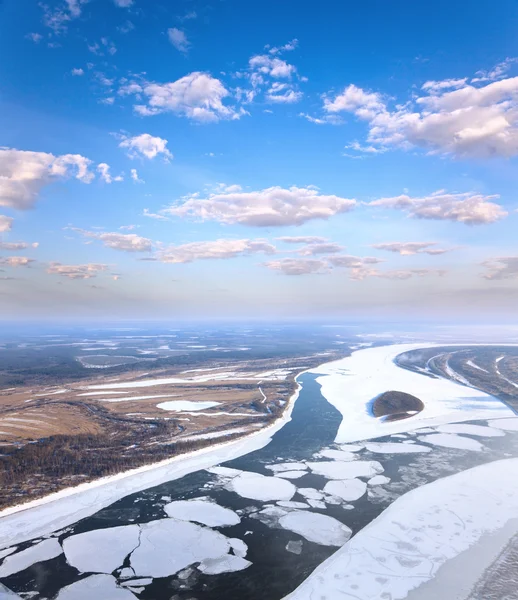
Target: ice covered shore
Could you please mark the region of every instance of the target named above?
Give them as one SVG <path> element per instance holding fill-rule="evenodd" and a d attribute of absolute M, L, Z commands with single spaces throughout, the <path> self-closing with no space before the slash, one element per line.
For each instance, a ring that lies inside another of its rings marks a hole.
<path fill-rule="evenodd" d="M 518 493 L 515 482 L 518 477 L 518 457 L 488 463 L 436 481 L 418 488 L 402 496 L 319 567 L 293 592 L 285 600 L 348 598 L 360 600 L 404 599 L 415 589 L 415 597 L 419 598 L 419 587 L 437 578 L 434 597 L 449 598 L 447 580 L 441 590 L 442 581 L 437 575 L 440 568 L 477 544 L 483 536 L 499 532 L 515 532 L 509 525 L 518 515 Z M 503 546 L 508 540 L 504 534 Z"/>

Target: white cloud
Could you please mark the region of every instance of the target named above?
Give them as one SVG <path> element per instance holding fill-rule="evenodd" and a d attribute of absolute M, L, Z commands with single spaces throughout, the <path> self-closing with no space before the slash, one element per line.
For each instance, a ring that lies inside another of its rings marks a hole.
<path fill-rule="evenodd" d="M 173 156 L 167 148 L 168 141 L 165 139 L 145 133 L 133 137 L 121 136 L 122 140 L 118 147 L 127 149 L 128 156 L 131 158 L 135 158 L 139 156 L 149 159 L 153 159 L 159 155 L 163 155 L 166 160 L 174 158 Z"/>
<path fill-rule="evenodd" d="M 84 70 L 81 68 L 74 68 L 71 70 L 71 74 L 74 76 L 80 76 L 84 75 Z"/>
<path fill-rule="evenodd" d="M 272 261 L 264 263 L 267 268 L 273 270 L 278 271 L 286 275 L 302 275 L 327 272 L 328 268 L 327 261 L 315 259 L 285 258 L 276 261 Z"/>
<path fill-rule="evenodd" d="M 134 0 L 113 0 L 116 6 L 123 8 L 128 8 L 132 6 L 134 2 Z"/>
<path fill-rule="evenodd" d="M 298 188 L 294 186 L 288 189 L 274 187 L 252 192 L 239 191 L 235 192 L 213 193 L 204 198 L 196 194 L 187 197 L 183 204 L 166 209 L 162 212 L 181 217 L 188 216 L 196 217 L 205 220 L 214 220 L 224 223 L 231 224 L 235 223 L 252 226 L 278 226 L 299 225 L 313 219 L 326 219 L 337 214 L 348 212 L 357 204 L 355 200 L 332 195 L 324 195 L 313 187 Z"/>
<path fill-rule="evenodd" d="M 140 183 L 138 184 L 145 183 L 145 182 L 143 179 L 139 178 L 137 170 L 133 168 L 133 169 L 130 170 L 131 175 L 131 179 L 136 183 Z"/>
<path fill-rule="evenodd" d="M 168 221 L 169 219 L 163 215 L 151 212 L 148 208 L 144 208 L 142 215 L 147 217 L 152 218 L 156 220 Z"/>
<path fill-rule="evenodd" d="M 469 225 L 476 225 L 492 223 L 504 218 L 508 213 L 502 207 L 490 200 L 499 198 L 499 195 L 486 196 L 474 193 L 450 193 L 440 190 L 429 196 L 421 197 L 411 197 L 405 194 L 397 197 L 383 198 L 370 202 L 369 206 L 394 209 L 400 209 L 408 213 L 411 217 L 436 220 L 448 220 L 463 223 Z"/>
<path fill-rule="evenodd" d="M 81 16 L 82 6 L 90 0 L 66 0 L 58 6 L 53 8 L 52 8 L 45 4 L 41 4 L 44 13 L 43 18 L 43 23 L 57 34 L 62 33 L 66 30 L 68 22 Z"/>
<path fill-rule="evenodd" d="M 341 255 L 339 256 L 332 256 L 328 258 L 329 264 L 337 268 L 345 268 L 349 269 L 349 278 L 357 280 L 362 280 L 366 278 L 377 274 L 379 271 L 371 266 L 383 262 L 382 260 L 374 257 L 361 257 L 349 255 Z"/>
<path fill-rule="evenodd" d="M 273 58 L 267 55 L 256 55 L 249 60 L 249 66 L 255 71 L 265 75 L 268 75 L 274 78 L 291 78 L 296 72 L 295 66 L 290 64 L 283 60 L 278 58 Z"/>
<path fill-rule="evenodd" d="M 167 112 L 171 112 L 199 122 L 216 122 L 220 120 L 235 120 L 246 114 L 244 110 L 223 104 L 224 99 L 230 96 L 230 93 L 219 79 L 213 78 L 210 74 L 199 72 L 194 72 L 173 82 L 163 84 L 148 82 L 131 82 L 125 84 L 121 89 L 127 94 L 137 93 L 146 98 L 147 103 L 134 105 L 134 110 L 142 116 L 149 116 Z M 138 92 L 135 84 L 141 88 Z"/>
<path fill-rule="evenodd" d="M 406 280 L 415 277 L 440 276 L 444 276 L 447 272 L 446 270 L 438 269 L 427 269 L 423 268 L 421 269 L 395 270 L 380 272 L 375 273 L 374 276 L 385 279 L 398 280 Z"/>
<path fill-rule="evenodd" d="M 298 116 L 304 118 L 310 122 L 316 124 L 322 125 L 327 124 L 336 125 L 340 125 L 344 123 L 344 120 L 340 116 L 334 115 L 325 115 L 321 117 L 314 117 L 306 113 L 301 112 Z"/>
<path fill-rule="evenodd" d="M 390 243 L 385 243 L 373 244 L 372 247 L 378 249 L 400 254 L 400 255 L 405 256 L 420 254 L 439 255 L 451 251 L 451 249 L 446 249 L 436 248 L 437 242 L 392 242 Z"/>
<path fill-rule="evenodd" d="M 35 43 L 39 43 L 43 38 L 43 37 L 41 34 L 37 33 L 30 33 L 25 36 L 26 38 L 31 40 Z"/>
<path fill-rule="evenodd" d="M 304 256 L 312 256 L 322 254 L 333 254 L 338 253 L 344 250 L 344 247 L 336 243 L 330 242 L 325 242 L 321 243 L 311 243 L 305 246 L 299 250 L 299 253 Z"/>
<path fill-rule="evenodd" d="M 184 31 L 177 28 L 169 28 L 167 32 L 169 40 L 174 47 L 180 52 L 187 53 L 191 45 Z"/>
<path fill-rule="evenodd" d="M 266 240 L 262 239 L 251 240 L 249 239 L 219 239 L 212 241 L 194 242 L 176 246 L 171 246 L 158 253 L 157 258 L 159 261 L 167 263 L 189 263 L 197 260 L 216 259 L 226 259 L 240 256 L 260 253 L 265 254 L 276 254 L 276 248 Z"/>
<path fill-rule="evenodd" d="M 295 103 L 302 99 L 303 93 L 294 89 L 293 86 L 284 83 L 274 82 L 266 94 L 266 97 L 268 101 L 276 103 Z"/>
<path fill-rule="evenodd" d="M 182 16 L 177 18 L 181 22 L 182 22 L 195 19 L 199 16 L 197 14 L 194 10 L 190 10 L 192 11 L 189 11 Z"/>
<path fill-rule="evenodd" d="M 315 244 L 324 243 L 328 241 L 328 239 L 324 237 L 314 236 L 283 236 L 275 239 L 284 243 L 293 244 Z"/>
<path fill-rule="evenodd" d="M 13 251 L 24 250 L 28 248 L 36 248 L 40 245 L 38 243 L 16 242 L 4 242 L 0 241 L 0 249 L 2 250 Z"/>
<path fill-rule="evenodd" d="M 471 79 L 471 83 L 483 82 L 488 81 L 495 81 L 504 78 L 507 73 L 513 64 L 518 63 L 518 58 L 508 58 L 503 61 L 499 63 L 488 71 L 484 70 L 477 71 L 476 77 Z"/>
<path fill-rule="evenodd" d="M 295 50 L 298 46 L 298 39 L 294 38 L 289 42 L 279 47 L 270 47 L 269 45 L 265 47 L 269 52 L 271 54 L 278 54 L 287 51 L 291 51 Z"/>
<path fill-rule="evenodd" d="M 357 141 L 353 141 L 353 142 L 346 145 L 345 149 L 355 150 L 354 151 L 366 154 L 377 154 L 386 152 L 387 148 L 381 148 L 370 145 L 366 146 L 361 144 Z"/>
<path fill-rule="evenodd" d="M 518 155 L 518 77 L 497 80 L 478 87 L 466 83 L 464 79 L 428 82 L 423 86 L 425 94 L 403 105 L 397 105 L 394 110 L 389 109 L 386 101 L 381 94 L 364 90 L 351 84 L 333 98 L 325 97 L 323 110 L 330 115 L 345 112 L 354 113 L 359 119 L 368 122 L 368 141 L 370 145 L 381 149 L 398 147 L 405 149 L 421 147 L 433 153 L 449 154 L 463 158 L 488 158 L 497 156 L 508 157 Z"/>
<path fill-rule="evenodd" d="M 0 233 L 9 232 L 12 228 L 13 218 L 5 216 L 6 215 L 0 215 Z"/>
<path fill-rule="evenodd" d="M 96 277 L 98 272 L 107 271 L 109 267 L 105 264 L 97 264 L 93 263 L 76 265 L 67 265 L 57 262 L 51 262 L 46 273 L 59 275 L 71 279 L 88 279 Z"/>
<path fill-rule="evenodd" d="M 518 277 L 518 256 L 509 256 L 505 257 L 501 257 L 489 259 L 483 262 L 482 264 L 487 270 L 483 277 L 490 280 L 499 280 L 510 279 Z"/>
<path fill-rule="evenodd" d="M 102 241 L 105 246 L 109 248 L 127 252 L 144 252 L 149 251 L 153 248 L 153 243 L 150 239 L 139 236 L 136 234 L 123 234 L 115 232 L 107 232 L 101 233 L 83 230 L 78 228 L 73 228 L 73 230 L 88 238 L 92 238 Z"/>
<path fill-rule="evenodd" d="M 12 257 L 4 258 L 0 258 L 0 264 L 6 266 L 15 268 L 22 267 L 29 267 L 32 263 L 36 261 L 27 257 L 14 256 Z"/>
<path fill-rule="evenodd" d="M 113 182 L 119 182 L 123 181 L 123 177 L 120 175 L 113 177 L 110 173 L 110 166 L 106 163 L 99 163 L 96 170 L 100 173 L 100 177 L 105 183 L 110 184 Z"/>
<path fill-rule="evenodd" d="M 95 176 L 88 169 L 91 161 L 83 156 L 75 154 L 69 154 L 58 156 L 49 153 L 25 151 L 0 147 L 0 205 L 22 210 L 31 208 L 35 203 L 42 188 L 47 185 L 57 180 L 69 177 L 74 177 L 84 183 L 90 183 Z"/>

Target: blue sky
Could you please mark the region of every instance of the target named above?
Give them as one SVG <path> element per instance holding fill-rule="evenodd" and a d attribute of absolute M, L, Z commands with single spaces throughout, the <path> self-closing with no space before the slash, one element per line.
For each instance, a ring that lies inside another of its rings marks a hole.
<path fill-rule="evenodd" d="M 515 2 L 444 2 L 417 5 L 409 2 L 319 3 L 294 1 L 249 3 L 235 1 L 53 0 L 41 3 L 4 0 L 0 6 L 0 309 L 6 318 L 48 317 L 95 318 L 301 317 L 306 318 L 368 317 L 503 320 L 515 315 L 518 272 L 516 193 L 518 178 L 518 8 Z"/>

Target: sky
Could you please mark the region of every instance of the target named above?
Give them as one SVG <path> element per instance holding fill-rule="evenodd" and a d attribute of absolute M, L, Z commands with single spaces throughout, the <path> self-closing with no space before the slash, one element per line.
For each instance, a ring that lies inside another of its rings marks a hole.
<path fill-rule="evenodd" d="M 414 3 L 407 0 L 321 3 L 298 0 L 247 2 L 236 0 L 0 0 L 0 316 L 6 320 L 42 319 L 341 318 L 505 322 L 516 317 L 518 288 L 518 4 L 513 0 L 460 2 L 456 0 Z"/>

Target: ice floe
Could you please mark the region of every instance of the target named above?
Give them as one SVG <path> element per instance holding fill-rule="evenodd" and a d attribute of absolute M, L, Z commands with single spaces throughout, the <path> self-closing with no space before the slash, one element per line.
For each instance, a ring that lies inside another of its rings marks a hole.
<path fill-rule="evenodd" d="M 110 575 L 94 575 L 78 581 L 61 589 L 55 600 L 91 600 L 95 599 L 118 600 L 135 600 L 134 594 L 128 590 L 118 586 L 116 580 Z"/>
<path fill-rule="evenodd" d="M 366 444 L 366 449 L 374 453 L 390 454 L 405 453 L 427 453 L 431 451 L 429 447 L 416 444 L 411 445 L 394 442 L 379 442 L 377 443 L 370 443 Z"/>
<path fill-rule="evenodd" d="M 367 484 L 370 486 L 383 485 L 388 483 L 392 480 L 390 478 L 382 475 L 377 475 L 372 478 L 368 480 Z"/>
<path fill-rule="evenodd" d="M 164 577 L 172 575 L 192 564 L 209 559 L 217 559 L 226 557 L 231 547 L 228 538 L 216 531 L 185 521 L 179 521 L 171 518 L 152 521 L 141 525 L 140 545 L 131 554 L 130 563 L 137 576 Z"/>
<path fill-rule="evenodd" d="M 320 491 L 313 488 L 298 488 L 297 492 L 301 495 L 308 499 L 316 500 L 320 500 L 324 498 L 324 494 Z"/>
<path fill-rule="evenodd" d="M 21 571 L 37 563 L 49 560 L 58 556 L 62 553 L 62 549 L 57 539 L 53 538 L 45 540 L 15 554 L 11 554 L 5 558 L 3 562 L 0 566 L 0 578 L 4 578 Z"/>
<path fill-rule="evenodd" d="M 436 427 L 436 431 L 441 433 L 458 434 L 464 434 L 483 437 L 500 437 L 506 435 L 503 431 L 494 427 L 488 427 L 479 425 L 467 424 L 448 424 Z"/>
<path fill-rule="evenodd" d="M 15 599 L 21 600 L 21 597 L 16 594 L 2 584 L 0 582 L 0 599 L 5 600 L 17 600 Z"/>
<path fill-rule="evenodd" d="M 430 434 L 418 437 L 420 441 L 425 442 L 442 447 L 476 451 L 480 451 L 484 449 L 484 446 L 476 440 L 453 434 L 441 433 L 434 434 Z"/>
<path fill-rule="evenodd" d="M 485 464 L 420 487 L 403 495 L 320 566 L 293 592 L 284 600 L 306 600 L 310 598 L 356 598 L 364 600 L 406 598 L 409 593 L 436 576 L 440 567 L 474 545 L 486 535 L 503 529 L 518 513 L 518 495 L 515 488 L 518 475 L 518 459 L 514 458 Z M 440 597 L 450 598 L 446 585 Z"/>
<path fill-rule="evenodd" d="M 138 525 L 121 526 L 94 530 L 68 537 L 63 542 L 63 549 L 68 563 L 82 572 L 102 573 L 109 574 L 122 565 L 126 556 L 132 552 L 139 544 L 139 536 L 140 530 Z"/>
<path fill-rule="evenodd" d="M 277 504 L 278 505 L 285 508 L 302 509 L 310 508 L 309 507 L 309 505 L 303 502 L 293 501 L 278 501 Z"/>
<path fill-rule="evenodd" d="M 297 479 L 307 474 L 307 471 L 285 471 L 283 472 L 275 473 L 275 476 L 278 477 L 290 479 Z"/>
<path fill-rule="evenodd" d="M 362 497 L 365 493 L 367 489 L 367 484 L 359 479 L 352 479 L 348 480 L 329 481 L 324 488 L 324 492 L 338 497 L 347 502 L 355 501 Z"/>
<path fill-rule="evenodd" d="M 297 491 L 295 486 L 288 481 L 277 477 L 271 477 L 249 472 L 243 472 L 231 480 L 229 487 L 232 491 L 245 498 L 263 501 L 278 500 L 290 500 Z"/>
<path fill-rule="evenodd" d="M 307 470 L 306 464 L 302 462 L 287 462 L 285 463 L 280 463 L 272 465 L 266 465 L 266 468 L 275 472 L 291 471 L 300 470 Z"/>
<path fill-rule="evenodd" d="M 175 501 L 164 506 L 164 510 L 169 517 L 184 521 L 193 521 L 211 527 L 218 527 L 237 525 L 241 519 L 235 512 L 230 509 L 220 506 L 214 502 L 202 499 L 192 499 L 194 500 Z"/>
<path fill-rule="evenodd" d="M 507 431 L 518 431 L 518 418 L 509 418 L 497 419 L 488 421 L 488 426 L 492 427 Z"/>
<path fill-rule="evenodd" d="M 402 352 L 432 347 L 437 344 L 401 344 L 375 347 L 356 351 L 350 356 L 315 368 L 312 372 L 319 374 L 317 381 L 321 386 L 321 393 L 344 417 L 338 431 L 335 442 L 341 443 L 369 439 L 406 431 L 424 425 L 438 425 L 450 422 L 513 415 L 512 411 L 500 401 L 485 393 L 445 378 L 431 378 L 397 366 L 393 361 Z M 374 417 L 369 409 L 372 399 L 389 390 L 401 391 L 416 396 L 426 405 L 421 412 L 406 419 L 395 421 L 383 421 Z"/>
<path fill-rule="evenodd" d="M 307 464 L 313 473 L 323 476 L 329 479 L 337 480 L 344 479 L 353 479 L 357 477 L 366 477 L 370 478 L 385 471 L 380 463 L 376 461 L 362 461 L 358 460 L 353 462 L 336 461 L 308 462 Z"/>
<path fill-rule="evenodd" d="M 347 461 L 355 460 L 356 458 L 355 454 L 351 452 L 348 452 L 340 450 L 328 449 L 324 449 L 316 454 L 315 456 L 332 459 L 336 460 Z"/>
<path fill-rule="evenodd" d="M 203 560 L 198 567 L 201 572 L 210 575 L 212 575 L 230 572 L 240 571 L 245 569 L 253 563 L 239 556 L 227 555 L 227 556 L 219 558 Z"/>
<path fill-rule="evenodd" d="M 303 542 L 301 540 L 299 541 L 289 541 L 286 546 L 286 550 L 294 554 L 299 555 L 302 553 Z"/>
<path fill-rule="evenodd" d="M 284 529 L 291 531 L 300 535 L 308 541 L 327 546 L 342 546 L 350 537 L 353 531 L 339 521 L 329 516 L 307 511 L 294 511 L 282 516 L 279 520 L 279 525 Z"/>

